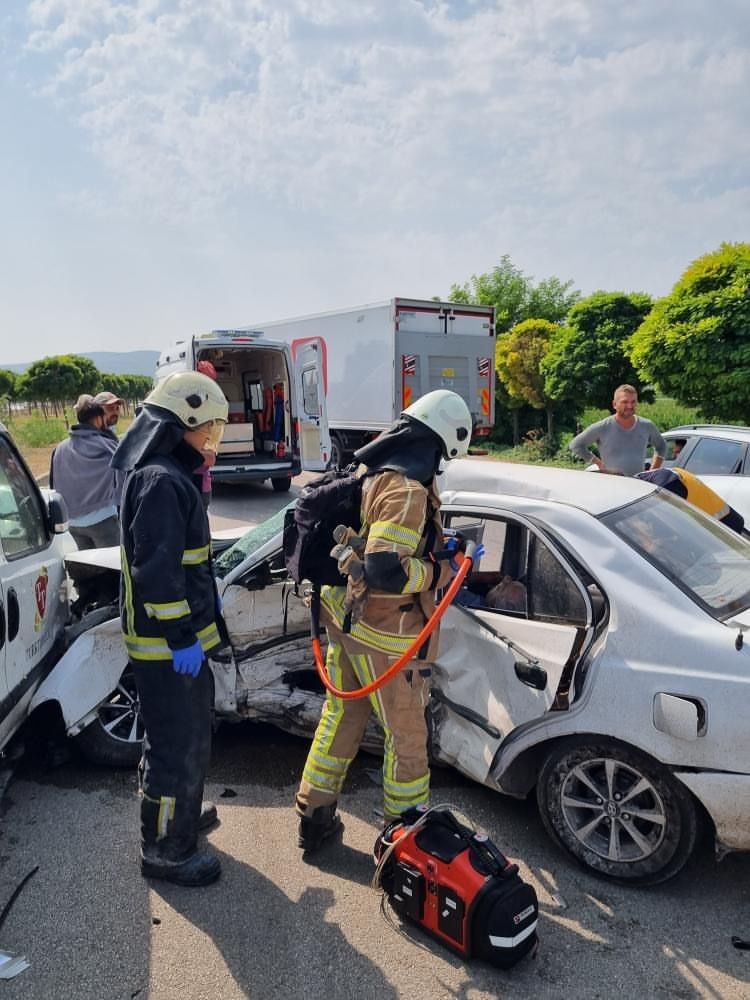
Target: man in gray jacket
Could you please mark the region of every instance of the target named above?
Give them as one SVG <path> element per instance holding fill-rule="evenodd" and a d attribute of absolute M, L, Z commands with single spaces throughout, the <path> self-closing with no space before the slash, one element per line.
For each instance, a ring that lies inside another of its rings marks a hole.
<path fill-rule="evenodd" d="M 120 545 L 118 511 L 121 482 L 109 463 L 118 444 L 118 437 L 107 425 L 107 418 L 104 407 L 90 395 L 82 395 L 78 400 L 75 408 L 77 423 L 70 429 L 68 438 L 56 447 L 52 455 L 50 467 L 50 486 L 62 495 L 68 508 L 70 529 L 79 549 L 85 549 Z"/>
<path fill-rule="evenodd" d="M 570 444 L 570 450 L 585 462 L 594 464 L 600 471 L 615 472 L 628 476 L 633 476 L 644 470 L 648 445 L 655 449 L 650 468 L 655 469 L 661 467 L 666 451 L 666 442 L 652 421 L 636 416 L 638 398 L 636 389 L 628 384 L 619 386 L 615 391 L 612 406 L 615 414 L 593 424 L 574 437 Z M 597 444 L 599 456 L 589 450 L 592 444 Z"/>

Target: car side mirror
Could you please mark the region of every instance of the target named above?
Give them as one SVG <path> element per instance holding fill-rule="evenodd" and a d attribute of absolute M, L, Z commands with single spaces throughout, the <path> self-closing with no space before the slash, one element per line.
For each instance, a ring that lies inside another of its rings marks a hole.
<path fill-rule="evenodd" d="M 547 672 L 537 664 L 515 661 L 514 668 L 516 675 L 520 681 L 528 686 L 540 691 L 546 690 L 547 684 Z"/>
<path fill-rule="evenodd" d="M 66 504 L 62 496 L 58 493 L 52 492 L 47 501 L 47 509 L 48 521 L 50 529 L 54 534 L 62 534 L 69 530 L 69 517 Z"/>

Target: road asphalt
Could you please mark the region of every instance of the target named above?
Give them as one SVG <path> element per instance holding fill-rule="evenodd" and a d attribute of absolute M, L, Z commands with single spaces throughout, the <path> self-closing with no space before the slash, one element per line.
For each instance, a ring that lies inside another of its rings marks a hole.
<path fill-rule="evenodd" d="M 539 953 L 507 973 L 460 958 L 396 918 L 370 884 L 382 791 L 377 783 L 379 760 L 364 754 L 355 762 L 340 803 L 345 825 L 342 839 L 327 846 L 314 862 L 305 860 L 296 846 L 296 823 L 291 804 L 308 745 L 262 725 L 221 726 L 216 737 L 207 793 L 218 804 L 220 823 L 206 838 L 223 862 L 222 879 L 204 889 L 187 889 L 143 880 L 137 862 L 138 817 L 135 773 L 96 769 L 73 754 L 54 768 L 46 755 L 29 752 L 12 777 L 0 805 L 0 914 L 25 876 L 38 865 L 0 924 L 0 951 L 25 956 L 30 967 L 0 986 L 0 1000 L 267 1000 L 348 1000 L 358 997 L 458 1000 L 643 997 L 659 1000 L 749 1000 L 750 952 L 734 949 L 731 936 L 750 937 L 750 856 L 730 856 L 717 865 L 708 844 L 677 880 L 640 891 L 599 880 L 579 868 L 545 836 L 533 803 L 514 801 L 464 780 L 449 768 L 433 772 L 433 803 L 449 801 L 485 829 L 535 887 L 540 899 Z M 230 531 L 264 519 L 290 499 L 265 487 L 219 488 L 211 508 L 215 529 Z"/>

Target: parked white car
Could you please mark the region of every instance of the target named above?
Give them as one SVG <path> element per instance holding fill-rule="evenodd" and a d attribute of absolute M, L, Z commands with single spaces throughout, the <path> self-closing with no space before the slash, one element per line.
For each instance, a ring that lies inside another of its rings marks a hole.
<path fill-rule="evenodd" d="M 634 884 L 656 883 L 675 875 L 687 861 L 706 823 L 720 851 L 750 850 L 750 650 L 743 637 L 750 624 L 750 543 L 671 494 L 634 479 L 588 475 L 577 471 L 469 460 L 449 463 L 442 490 L 445 524 L 482 538 L 486 554 L 444 619 L 429 715 L 433 758 L 500 792 L 523 798 L 533 790 L 547 831 L 583 865 L 600 875 Z M 285 571 L 282 553 L 283 511 L 246 534 L 216 560 L 232 647 L 211 659 L 218 718 L 267 720 L 292 733 L 312 734 L 323 696 L 310 653 L 308 611 Z M 96 609 L 47 682 L 46 696 L 78 679 L 80 703 L 62 708 L 67 728 L 93 757 L 126 764 L 138 758 L 142 733 L 114 607 Z M 117 592 L 117 550 L 73 554 L 67 561 L 81 588 L 80 603 L 108 601 Z M 376 747 L 381 737 L 373 723 L 366 745 Z"/>
<path fill-rule="evenodd" d="M 33 696 L 60 658 L 65 642 L 65 627 L 69 617 L 67 578 L 64 565 L 64 556 L 77 546 L 67 530 L 65 505 L 57 493 L 40 490 L 5 427 L 0 423 L 0 752 L 17 731 L 31 710 Z"/>
<path fill-rule="evenodd" d="M 682 467 L 700 478 L 744 517 L 746 524 L 750 524 L 750 427 L 741 426 L 693 424 L 671 429 L 663 434 L 668 446 L 665 465 Z"/>

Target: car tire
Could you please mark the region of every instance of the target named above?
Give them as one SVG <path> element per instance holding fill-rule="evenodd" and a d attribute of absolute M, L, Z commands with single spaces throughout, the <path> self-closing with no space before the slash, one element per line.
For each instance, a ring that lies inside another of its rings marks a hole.
<path fill-rule="evenodd" d="M 106 767 L 129 768 L 136 767 L 142 756 L 144 728 L 134 679 L 131 668 L 126 668 L 117 687 L 98 707 L 96 718 L 74 739 L 83 756 L 92 762 Z"/>
<path fill-rule="evenodd" d="M 665 767 L 646 755 L 624 744 L 607 741 L 558 744 L 544 761 L 537 785 L 537 800 L 544 825 L 550 835 L 584 867 L 602 877 L 631 885 L 650 885 L 665 881 L 679 872 L 693 852 L 698 834 L 698 812 L 690 794 Z"/>
<path fill-rule="evenodd" d="M 291 487 L 291 477 L 273 477 L 271 480 L 272 487 L 275 492 L 288 492 Z"/>

